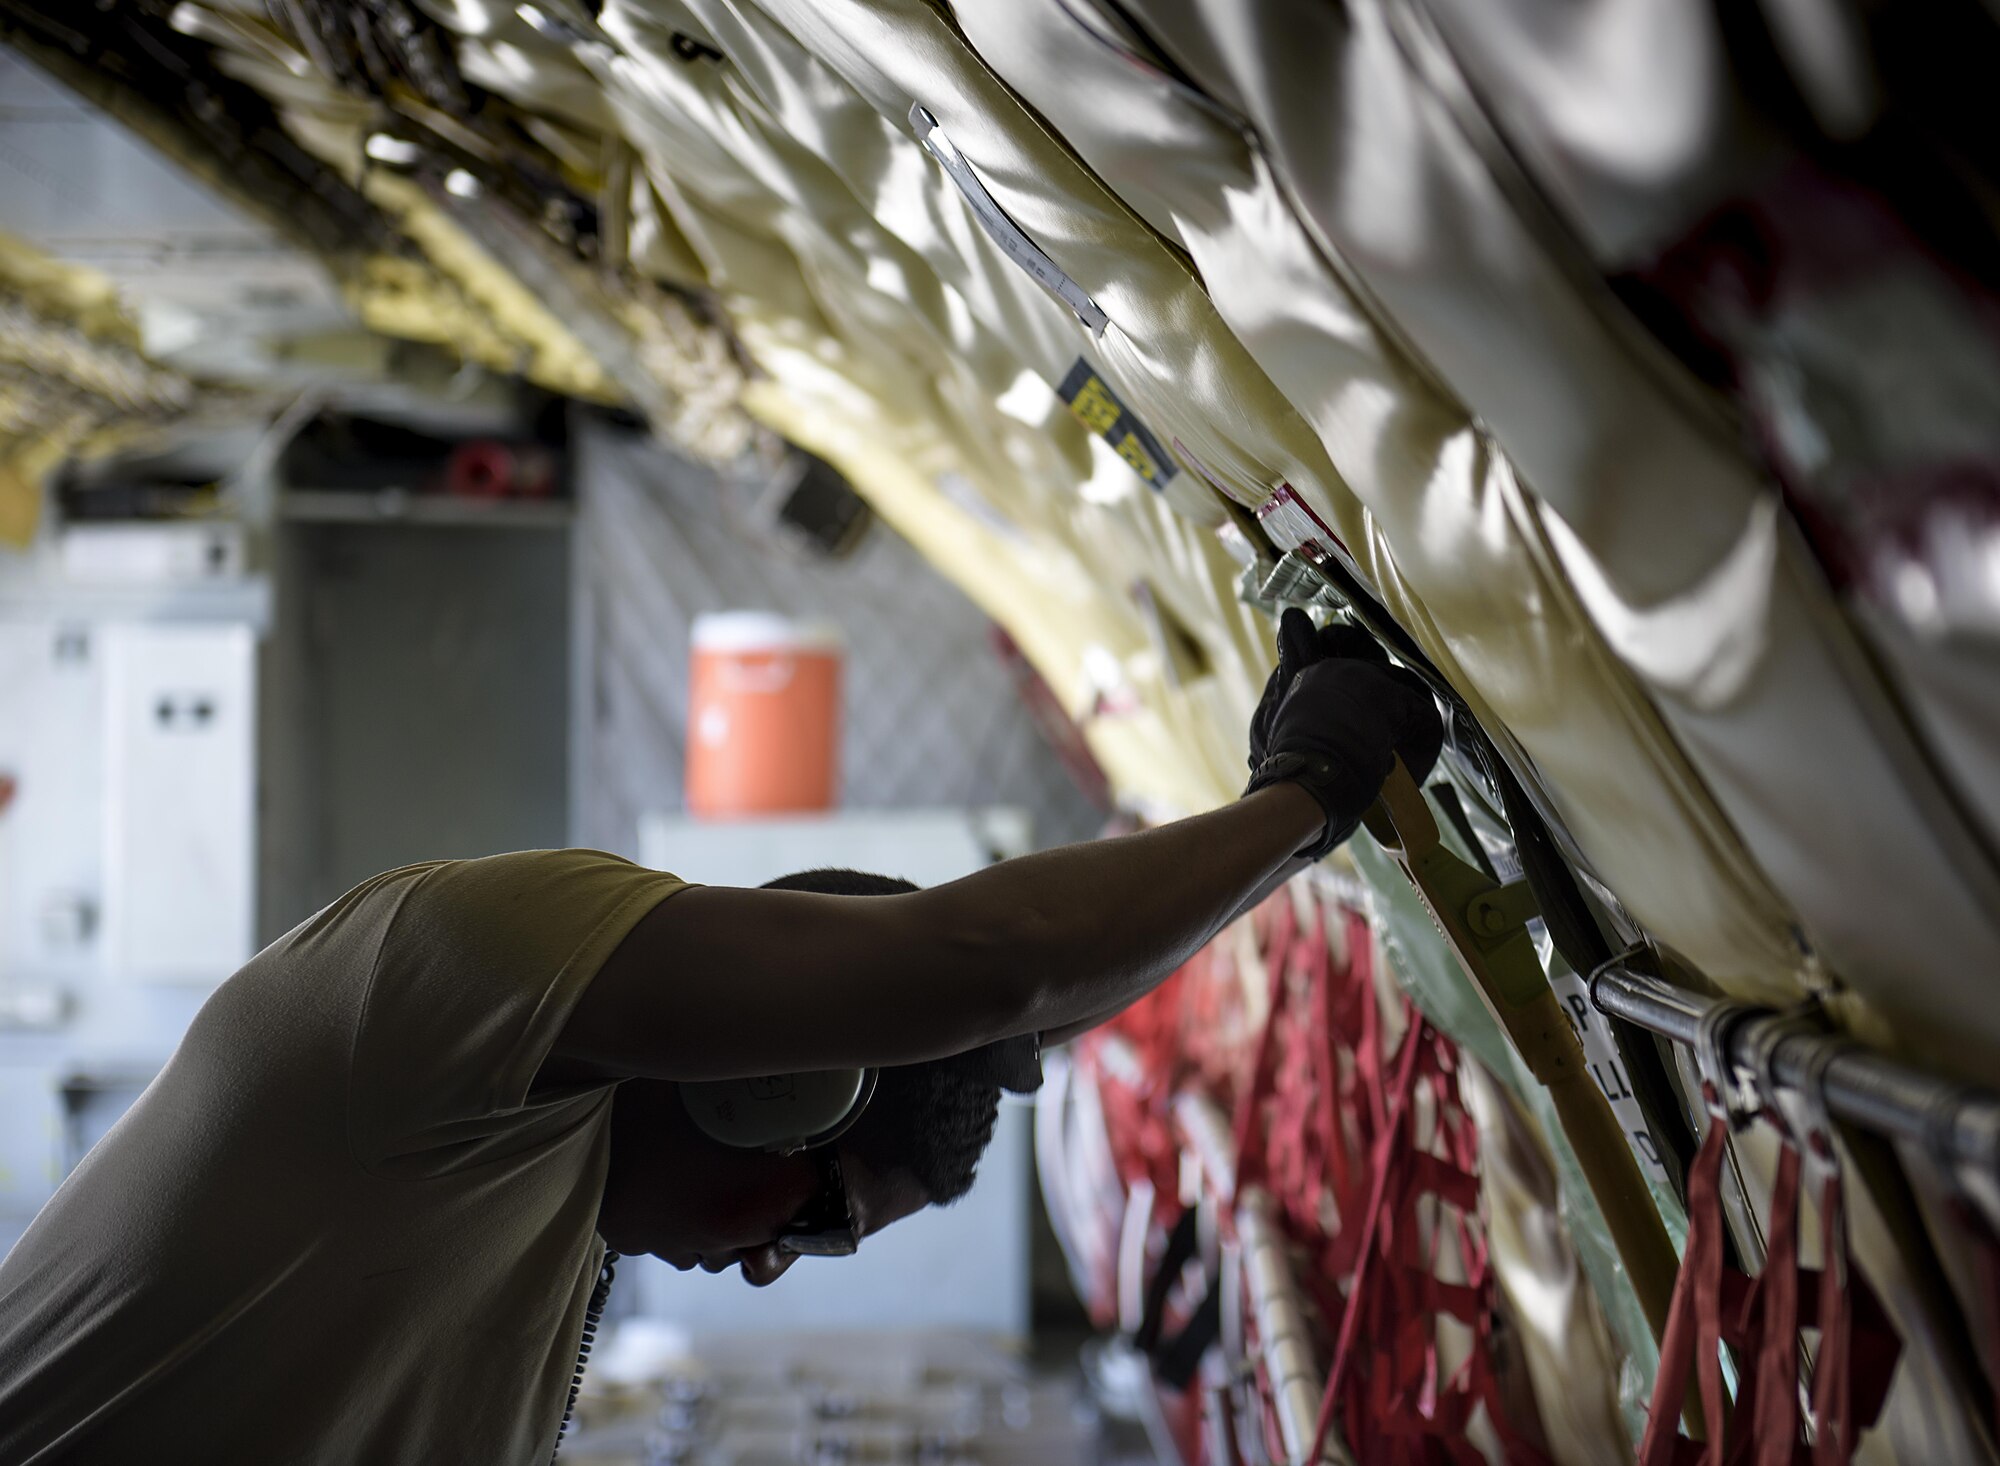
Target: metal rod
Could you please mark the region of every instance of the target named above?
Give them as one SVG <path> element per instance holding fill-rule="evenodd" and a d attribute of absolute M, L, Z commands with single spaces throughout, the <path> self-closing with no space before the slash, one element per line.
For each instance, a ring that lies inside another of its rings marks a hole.
<path fill-rule="evenodd" d="M 1832 1115 L 1871 1132 L 1921 1145 L 1940 1161 L 1991 1185 L 2000 1184 L 2000 1093 L 1948 1081 L 1866 1050 L 1844 1046 L 1826 1064 L 1823 1083 L 1826 1106 Z M 1684 1045 L 1694 1045 L 1701 1020 L 1716 1002 L 1671 986 L 1655 977 L 1610 964 L 1592 976 L 1591 1001 L 1601 1011 Z M 1846 1043 L 1800 1022 L 1767 1050 L 1771 1074 L 1782 1087 L 1798 1090 L 1808 1083 L 1813 1061 L 1829 1045 Z M 1729 1025 L 1721 1037 L 1732 1063 L 1752 1067 L 1746 1035 L 1751 1018 L 1780 1019 L 1775 1010 L 1750 1009 Z"/>

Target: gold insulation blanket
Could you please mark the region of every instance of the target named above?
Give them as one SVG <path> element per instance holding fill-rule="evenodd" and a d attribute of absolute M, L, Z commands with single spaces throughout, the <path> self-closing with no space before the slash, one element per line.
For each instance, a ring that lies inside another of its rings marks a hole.
<path fill-rule="evenodd" d="M 137 327 L 120 304 L 110 281 L 96 272 L 53 259 L 21 241 L 0 233 L 0 544 L 25 545 L 35 532 L 45 475 L 66 460 L 105 450 L 128 436 L 179 417 L 196 402 L 196 386 L 179 374 L 160 368 L 145 357 Z"/>

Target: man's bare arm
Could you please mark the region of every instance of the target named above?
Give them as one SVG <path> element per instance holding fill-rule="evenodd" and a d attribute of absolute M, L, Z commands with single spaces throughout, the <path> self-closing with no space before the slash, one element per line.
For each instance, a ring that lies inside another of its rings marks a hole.
<path fill-rule="evenodd" d="M 1278 784 L 1216 811 L 1130 836 L 1064 847 L 1000 864 L 947 885 L 909 895 L 863 898 L 697 886 L 663 903 L 635 926 L 579 1002 L 551 1058 L 605 1075 L 701 1080 L 846 1066 L 904 1064 L 953 1054 L 991 1040 L 1031 1032 L 1057 1032 L 1127 1006 L 1174 970 L 1292 863 L 1293 854 L 1324 830 L 1326 816 L 1312 796 L 1294 784 Z"/>
<path fill-rule="evenodd" d="M 1226 927 L 1257 907 L 1274 892 L 1313 862 L 1303 858 L 1296 858 L 1286 863 L 1243 901 L 1238 908 L 1222 925 Z M 1130 1006 L 1129 1001 L 1116 1008 L 1097 1013 L 1053 1030 L 1044 1031 L 1041 1036 L 1044 1047 L 1052 1047 L 1070 1040 L 1110 1020 Z"/>

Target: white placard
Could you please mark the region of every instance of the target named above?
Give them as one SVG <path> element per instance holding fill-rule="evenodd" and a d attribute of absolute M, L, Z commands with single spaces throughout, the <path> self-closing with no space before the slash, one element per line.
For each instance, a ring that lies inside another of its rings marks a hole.
<path fill-rule="evenodd" d="M 1671 1187 L 1669 1174 L 1661 1159 L 1625 1067 L 1615 1045 L 1608 1019 L 1592 1005 L 1584 979 L 1568 969 L 1567 964 L 1556 960 L 1550 983 L 1582 1043 L 1589 1073 L 1610 1104 L 1649 1182 Z"/>

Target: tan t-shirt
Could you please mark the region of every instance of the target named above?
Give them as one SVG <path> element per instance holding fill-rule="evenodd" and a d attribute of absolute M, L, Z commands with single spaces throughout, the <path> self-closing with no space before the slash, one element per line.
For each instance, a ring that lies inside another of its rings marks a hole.
<path fill-rule="evenodd" d="M 168 1466 L 172 1463 L 453 1463 L 536 1466 L 550 1457 L 602 1248 L 593 1230 L 605 1172 L 610 1086 L 530 1089 L 577 999 L 631 926 L 684 882 L 598 852 L 553 850 L 407 867 L 366 882 L 260 954 L 212 995 L 160 1076 L 64 1184 L 0 1267 L 0 1463 Z"/>

